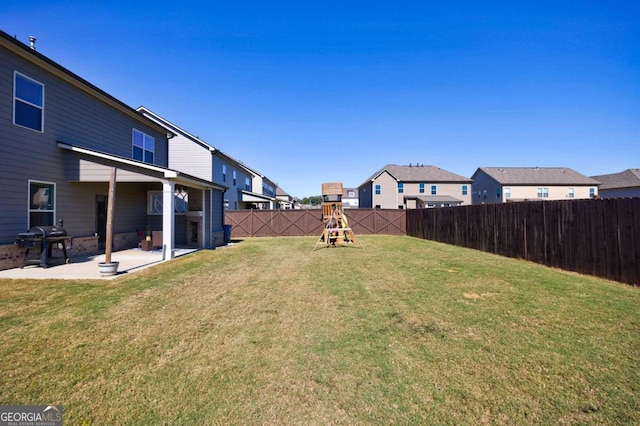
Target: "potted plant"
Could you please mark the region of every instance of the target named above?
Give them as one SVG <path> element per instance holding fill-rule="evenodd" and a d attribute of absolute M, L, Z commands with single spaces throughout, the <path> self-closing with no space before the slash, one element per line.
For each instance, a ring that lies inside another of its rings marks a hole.
<path fill-rule="evenodd" d="M 147 225 L 146 230 L 146 241 L 151 241 L 152 237 L 152 229 L 151 225 Z"/>

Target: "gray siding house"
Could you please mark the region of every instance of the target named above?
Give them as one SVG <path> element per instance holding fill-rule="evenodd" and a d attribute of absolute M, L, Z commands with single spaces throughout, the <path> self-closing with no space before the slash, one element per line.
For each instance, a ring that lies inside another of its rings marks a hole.
<path fill-rule="evenodd" d="M 221 207 L 224 210 L 237 210 L 241 207 L 242 193 L 252 191 L 253 172 L 237 160 L 157 114 L 145 107 L 139 107 L 138 111 L 177 136 L 169 139 L 169 167 L 173 169 L 184 170 L 196 176 L 227 188 L 223 195 Z M 213 232 L 223 232 L 221 228 Z"/>
<path fill-rule="evenodd" d="M 595 198 L 598 194 L 598 188 L 599 182 L 569 168 L 551 167 L 481 167 L 476 170 L 472 177 L 473 204 L 510 202 L 517 201 L 578 199 Z"/>
<path fill-rule="evenodd" d="M 253 191 L 241 191 L 240 208 L 249 209 L 270 210 L 276 208 L 277 201 L 277 184 L 272 181 L 264 175 L 263 175 L 251 169 L 253 174 L 252 183 Z"/>
<path fill-rule="evenodd" d="M 640 169 L 628 169 L 618 173 L 595 176 L 590 177 L 601 183 L 599 189 L 599 195 L 603 198 L 640 197 Z"/>
<path fill-rule="evenodd" d="M 441 207 L 471 204 L 470 189 L 472 180 L 462 176 L 434 166 L 412 165 L 407 166 L 393 165 L 387 165 L 375 173 L 358 187 L 359 207 L 366 208 L 407 209 Z"/>
<path fill-rule="evenodd" d="M 293 210 L 295 207 L 295 201 L 293 197 L 288 194 L 285 190 L 279 187 L 276 187 L 276 208 L 286 210 Z"/>
<path fill-rule="evenodd" d="M 343 192 L 342 201 L 344 208 L 358 208 L 359 206 L 358 188 L 344 188 Z"/>
<path fill-rule="evenodd" d="M 204 179 L 169 168 L 168 138 L 174 135 L 115 98 L 0 30 L 0 185 L 3 195 L 0 218 L 0 269 L 18 266 L 21 256 L 13 242 L 18 234 L 34 226 L 58 224 L 61 219 L 72 240 L 73 254 L 96 252 L 100 250 L 105 238 L 108 185 L 111 169 L 117 168 L 117 177 L 114 219 L 114 249 L 136 247 L 141 234 L 148 228 L 162 232 L 162 246 L 166 258 L 172 258 L 177 243 L 206 247 L 213 245 L 211 229 L 223 220 L 214 212 L 221 209 L 221 195 L 225 188 Z M 190 213 L 204 218 L 199 227 L 189 227 L 186 219 Z"/>

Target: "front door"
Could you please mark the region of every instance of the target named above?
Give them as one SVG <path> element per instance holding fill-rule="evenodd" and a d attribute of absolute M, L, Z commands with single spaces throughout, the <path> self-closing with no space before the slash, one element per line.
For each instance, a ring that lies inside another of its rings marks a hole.
<path fill-rule="evenodd" d="M 95 227 L 98 238 L 98 247 L 100 250 L 105 249 L 106 239 L 107 212 L 107 196 L 103 195 L 96 195 L 96 210 Z"/>

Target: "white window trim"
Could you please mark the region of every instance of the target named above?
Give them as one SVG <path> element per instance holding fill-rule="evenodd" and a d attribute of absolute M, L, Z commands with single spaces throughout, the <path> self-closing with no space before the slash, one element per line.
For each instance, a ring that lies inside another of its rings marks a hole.
<path fill-rule="evenodd" d="M 27 198 L 27 225 L 29 230 L 31 227 L 31 211 L 48 212 L 53 212 L 53 225 L 57 224 L 56 223 L 56 215 L 57 199 L 56 201 L 57 193 L 57 188 L 55 182 L 51 182 L 39 180 L 34 180 L 28 179 Z M 53 185 L 53 204 L 54 208 L 51 210 L 31 210 L 31 184 L 36 184 Z"/>
<path fill-rule="evenodd" d="M 163 190 L 147 190 L 147 215 L 154 216 L 163 216 L 163 203 L 160 207 L 160 212 L 155 212 L 151 207 L 152 202 L 152 198 L 154 194 L 159 194 L 159 199 L 162 204 L 163 202 Z M 186 215 L 187 212 L 182 212 L 174 211 L 175 216 Z M 178 197 L 177 196 L 174 192 L 174 197 Z"/>
<path fill-rule="evenodd" d="M 132 154 L 131 158 L 136 161 L 140 161 L 146 164 L 156 164 L 155 142 L 156 142 L 154 137 L 140 130 L 133 128 L 131 135 L 131 142 Z M 142 160 L 135 160 L 134 151 L 135 146 L 134 143 L 134 134 L 137 132 L 142 134 L 143 145 L 142 148 Z M 153 141 L 154 148 L 153 151 L 147 150 L 145 146 L 144 147 L 144 142 L 145 136 L 151 138 Z M 145 152 L 152 152 L 153 156 L 153 162 L 149 163 L 150 162 L 145 161 Z"/>
<path fill-rule="evenodd" d="M 44 133 L 44 126 L 45 104 L 45 87 L 44 83 L 42 83 L 26 75 L 14 70 L 13 83 L 13 102 L 12 107 L 13 117 L 13 124 L 18 127 L 26 129 L 40 133 Z M 17 98 L 16 93 L 17 86 L 16 81 L 18 75 L 39 85 L 42 86 L 42 106 L 36 105 L 29 102 L 23 99 Z M 30 106 L 37 108 L 41 110 L 41 117 L 40 130 L 36 129 L 16 123 L 16 109 L 15 105 L 18 100 Z"/>

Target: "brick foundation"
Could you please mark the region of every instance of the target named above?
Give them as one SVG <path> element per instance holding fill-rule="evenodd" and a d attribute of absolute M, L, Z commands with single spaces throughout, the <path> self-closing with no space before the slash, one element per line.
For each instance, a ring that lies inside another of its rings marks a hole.
<path fill-rule="evenodd" d="M 73 237 L 70 242 L 67 242 L 67 253 L 70 258 L 91 255 L 100 253 L 97 236 L 88 236 L 86 237 Z M 22 265 L 24 256 L 26 249 L 22 249 L 14 244 L 7 244 L 5 245 L 0 245 L 0 270 L 17 268 Z M 128 232 L 130 233 L 115 234 L 113 241 L 113 250 L 115 251 L 138 247 L 139 242 L 137 232 Z M 63 257 L 63 250 L 55 244 L 52 250 L 52 257 Z M 40 250 L 36 249 L 31 249 L 29 256 L 30 260 L 36 258 L 40 255 Z"/>

